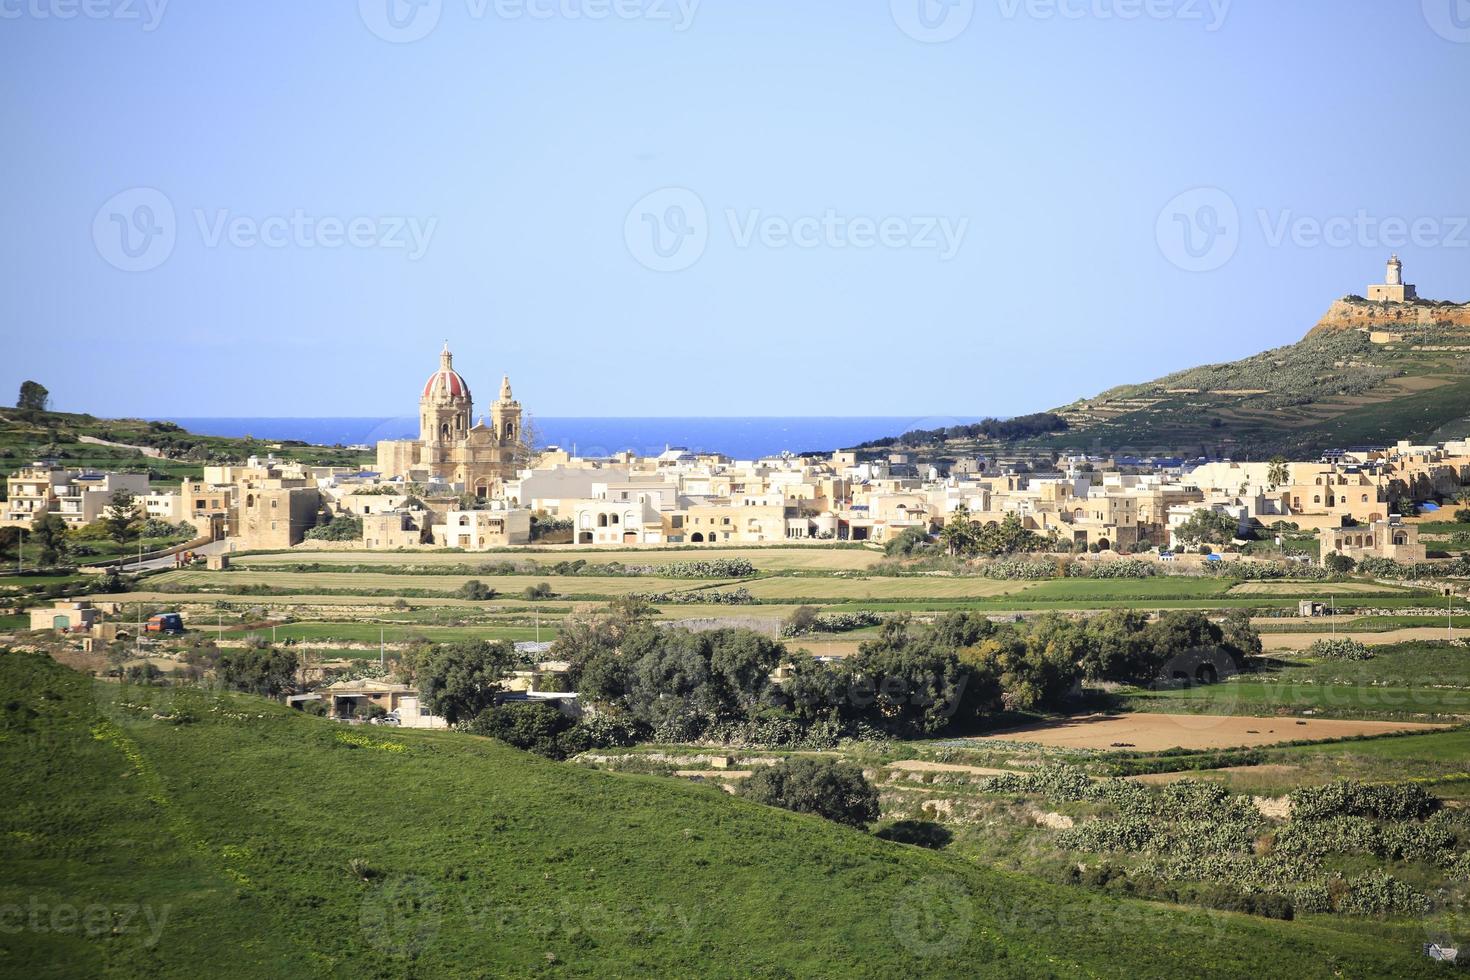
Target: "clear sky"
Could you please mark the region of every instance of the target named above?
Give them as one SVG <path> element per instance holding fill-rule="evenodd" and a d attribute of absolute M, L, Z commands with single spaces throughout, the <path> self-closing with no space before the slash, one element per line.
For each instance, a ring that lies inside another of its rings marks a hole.
<path fill-rule="evenodd" d="M 1470 1 L 1440 0 L 258 0 L 0 0 L 0 212 L 1 398 L 30 376 L 50 387 L 55 407 L 97 414 L 283 416 L 408 414 L 445 338 L 483 405 L 507 371 L 527 408 L 541 415 L 980 415 L 1034 412 L 1116 384 L 1297 340 L 1334 299 L 1379 280 L 1392 250 L 1427 297 L 1470 300 Z"/>

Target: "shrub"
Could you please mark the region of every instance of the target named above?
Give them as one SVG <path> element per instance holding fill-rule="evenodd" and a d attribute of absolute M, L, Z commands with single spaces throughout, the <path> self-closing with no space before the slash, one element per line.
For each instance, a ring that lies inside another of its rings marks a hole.
<path fill-rule="evenodd" d="M 559 760 L 581 752 L 590 746 L 590 738 L 566 715 L 554 705 L 543 702 L 498 705 L 485 709 L 470 723 L 469 730 L 473 733 L 498 739 L 516 748 Z"/>
<path fill-rule="evenodd" d="M 456 593 L 460 597 L 470 600 L 481 601 L 489 600 L 496 594 L 494 590 L 476 579 L 472 579 L 465 582 Z"/>
<path fill-rule="evenodd" d="M 1294 821 L 1319 820 L 1342 816 L 1359 816 L 1387 820 L 1423 819 L 1439 808 L 1440 801 L 1421 786 L 1414 784 L 1366 784 L 1353 780 L 1342 780 L 1320 786 L 1299 788 L 1290 794 L 1291 812 Z"/>
<path fill-rule="evenodd" d="M 759 770 L 742 783 L 739 794 L 753 801 L 798 812 L 815 814 L 836 822 L 862 829 L 879 817 L 878 793 L 869 783 L 857 765 L 828 758 L 793 758 Z"/>
<path fill-rule="evenodd" d="M 1360 642 L 1349 638 L 1323 638 L 1313 642 L 1306 651 L 1309 656 L 1323 659 L 1336 660 L 1363 661 L 1373 657 L 1372 649 Z"/>

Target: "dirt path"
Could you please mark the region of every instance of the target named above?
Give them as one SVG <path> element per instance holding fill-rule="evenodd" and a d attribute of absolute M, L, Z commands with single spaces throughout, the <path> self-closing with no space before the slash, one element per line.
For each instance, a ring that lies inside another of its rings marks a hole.
<path fill-rule="evenodd" d="M 889 764 L 885 768 L 909 772 L 955 772 L 983 776 L 994 776 L 1012 774 L 1019 771 L 934 762 L 923 760 L 900 760 Z"/>
<path fill-rule="evenodd" d="M 161 450 L 151 447 L 138 446 L 100 439 L 100 438 L 82 435 L 77 437 L 80 443 L 126 449 L 137 452 L 149 458 L 164 458 Z"/>
<path fill-rule="evenodd" d="M 1030 742 L 1052 747 L 1154 751 L 1178 748 L 1189 750 L 1262 746 L 1297 740 L 1323 740 L 1359 735 L 1415 730 L 1429 731 L 1451 726 L 1418 723 L 1282 717 L 1265 717 L 1146 713 L 1112 716 L 1095 715 L 1013 729 L 1006 732 L 972 739 L 978 742 L 1008 741 Z"/>

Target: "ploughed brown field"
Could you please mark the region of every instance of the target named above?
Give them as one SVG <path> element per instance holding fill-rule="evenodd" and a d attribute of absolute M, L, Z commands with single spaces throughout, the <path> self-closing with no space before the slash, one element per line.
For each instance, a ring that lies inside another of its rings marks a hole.
<path fill-rule="evenodd" d="M 1430 730 L 1447 726 L 1407 722 L 1280 717 L 1265 717 L 1140 713 L 1112 716 L 1094 715 L 1012 729 L 997 734 L 977 737 L 976 741 L 1003 741 L 1030 742 L 1052 747 L 1154 751 L 1176 748 L 1195 750 L 1269 745 L 1296 740 L 1319 740 L 1411 730 Z"/>

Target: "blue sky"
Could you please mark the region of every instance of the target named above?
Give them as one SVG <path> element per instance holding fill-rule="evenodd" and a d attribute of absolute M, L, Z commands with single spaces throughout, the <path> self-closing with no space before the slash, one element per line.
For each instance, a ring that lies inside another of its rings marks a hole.
<path fill-rule="evenodd" d="M 350 0 L 224 4 L 127 0 L 0 0 L 0 129 L 4 134 L 0 396 L 31 376 L 50 387 L 56 407 L 99 414 L 281 416 L 408 414 L 445 337 L 483 404 L 507 371 L 527 408 L 542 415 L 983 415 L 1038 411 L 1109 386 L 1297 340 L 1333 299 L 1377 281 L 1392 250 L 1426 296 L 1470 301 L 1470 0 L 742 0 Z"/>

